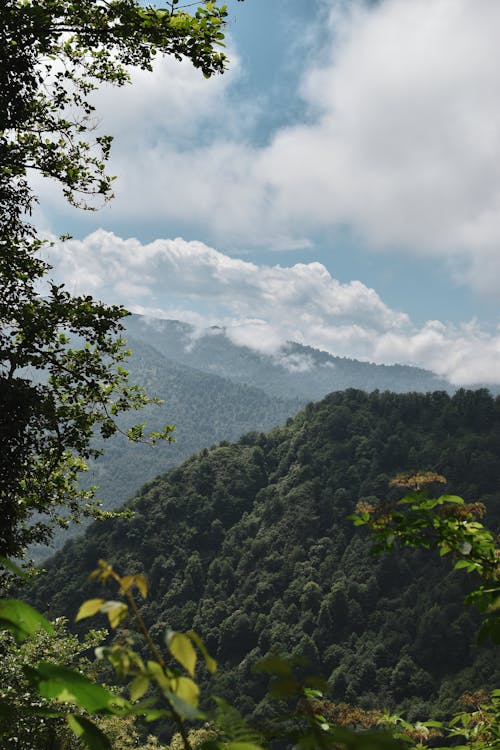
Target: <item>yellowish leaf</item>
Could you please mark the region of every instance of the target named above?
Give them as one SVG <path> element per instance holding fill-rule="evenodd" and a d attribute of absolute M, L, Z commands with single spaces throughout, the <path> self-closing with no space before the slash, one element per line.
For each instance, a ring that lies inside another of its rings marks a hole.
<path fill-rule="evenodd" d="M 96 598 L 85 601 L 79 608 L 76 618 L 76 621 L 95 615 L 97 612 L 101 611 L 101 607 L 105 602 L 105 600 L 101 598 Z"/>
<path fill-rule="evenodd" d="M 170 681 L 160 664 L 154 661 L 148 661 L 147 664 L 148 671 L 150 675 L 157 683 L 162 690 L 170 690 Z"/>
<path fill-rule="evenodd" d="M 143 599 L 146 599 L 148 594 L 148 583 L 145 575 L 141 574 L 137 574 L 134 578 L 135 578 L 135 583 Z"/>
<path fill-rule="evenodd" d="M 124 594 L 133 586 L 134 582 L 135 576 L 131 575 L 127 575 L 120 579 L 120 594 Z"/>
<path fill-rule="evenodd" d="M 177 695 L 180 698 L 190 705 L 197 707 L 200 690 L 197 684 L 190 678 L 180 676 L 182 677 L 175 678 L 171 680 L 171 691 Z"/>
<path fill-rule="evenodd" d="M 101 611 L 107 614 L 110 625 L 111 628 L 115 629 L 127 615 L 128 611 L 127 605 L 119 601 L 106 601 L 101 607 Z"/>
<path fill-rule="evenodd" d="M 130 686 L 130 696 L 133 701 L 139 700 L 146 692 L 150 684 L 150 680 L 148 676 L 141 674 L 134 678 Z"/>
<path fill-rule="evenodd" d="M 202 640 L 198 634 L 195 631 L 191 630 L 186 633 L 200 651 L 205 661 L 208 671 L 213 675 L 217 670 L 217 664 L 216 660 L 211 657 L 208 652 Z"/>
<path fill-rule="evenodd" d="M 184 668 L 193 678 L 197 659 L 196 652 L 192 643 L 188 636 L 182 633 L 169 631 L 167 634 L 167 645 L 171 654 Z"/>

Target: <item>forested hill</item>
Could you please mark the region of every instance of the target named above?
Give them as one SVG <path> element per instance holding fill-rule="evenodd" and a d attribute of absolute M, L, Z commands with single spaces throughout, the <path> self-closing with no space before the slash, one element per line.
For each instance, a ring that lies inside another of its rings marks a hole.
<path fill-rule="evenodd" d="M 72 541 L 47 564 L 48 575 L 40 578 L 33 598 L 38 606 L 50 609 L 50 615 L 74 615 L 82 600 L 100 593 L 86 578 L 102 556 L 123 572 L 146 571 L 152 590 L 143 612 L 159 640 L 166 626 L 197 629 L 221 663 L 215 691 L 261 716 L 269 709 L 261 700 L 267 681 L 251 671 L 256 660 L 271 649 L 306 657 L 328 680 L 333 698 L 367 706 L 398 707 L 414 718 L 450 710 L 462 691 L 490 687 L 500 665 L 489 648 L 475 646 L 477 623 L 475 612 L 462 604 L 467 576 L 451 570 L 450 562 L 421 551 L 372 557 L 369 538 L 345 520 L 360 498 L 385 497 L 390 476 L 413 467 L 437 471 L 449 478 L 448 490 L 487 504 L 491 512 L 485 524 L 498 524 L 500 485 L 500 398 L 494 399 L 486 391 L 397 395 L 350 390 L 332 394 L 318 404 L 311 404 L 288 424 L 267 434 L 251 433 L 233 444 L 225 443 L 199 454 L 144 487 L 132 504 L 136 518 L 94 524 L 83 537 Z"/>
<path fill-rule="evenodd" d="M 272 357 L 232 343 L 223 329 L 211 328 L 199 333 L 191 325 L 177 321 L 153 319 L 131 314 L 126 320 L 126 337 L 132 354 L 126 363 L 130 383 L 140 383 L 149 395 L 163 399 L 163 408 L 148 407 L 135 416 L 129 414 L 118 420 L 122 430 L 135 421 L 147 422 L 148 430 L 160 430 L 167 424 L 175 424 L 175 444 L 158 444 L 154 451 L 144 445 L 133 445 L 121 434 L 101 443 L 105 454 L 90 464 L 90 470 L 81 477 L 83 487 L 98 486 L 97 494 L 105 510 L 113 509 L 128 499 L 147 481 L 179 463 L 193 453 L 222 440 L 235 440 L 249 430 L 267 430 L 282 423 L 310 401 L 322 398 L 330 392 L 356 386 L 367 391 L 378 389 L 398 392 L 444 390 L 452 392 L 453 387 L 430 372 L 418 368 L 398 365 L 385 366 L 338 357 L 298 344 L 288 344 Z M 60 548 L 69 531 L 56 531 L 52 547 L 33 545 L 29 553 L 37 561 L 44 559 L 52 550 Z M 70 527 L 69 534 L 74 535 L 78 529 Z"/>
<path fill-rule="evenodd" d="M 321 399 L 330 392 L 347 388 L 359 388 L 368 392 L 376 389 L 397 392 L 444 390 L 452 392 L 456 389 L 449 383 L 424 369 L 402 365 L 380 365 L 332 355 L 326 352 L 296 343 L 288 343 L 273 355 L 265 354 L 232 342 L 224 329 L 215 327 L 199 331 L 189 324 L 173 320 L 156 320 L 132 314 L 126 321 L 127 335 L 148 344 L 170 359 L 205 372 L 210 372 L 240 383 L 248 384 L 261 389 L 272 396 L 298 398 L 304 402 Z"/>
<path fill-rule="evenodd" d="M 123 429 L 135 421 L 146 421 L 149 430 L 160 430 L 167 424 L 175 424 L 174 443 L 160 443 L 153 449 L 148 445 L 131 443 L 122 433 L 96 444 L 104 449 L 104 454 L 89 464 L 89 471 L 82 475 L 81 484 L 86 487 L 98 485 L 97 495 L 106 510 L 113 509 L 132 497 L 145 482 L 179 463 L 193 453 L 222 440 L 235 440 L 250 430 L 267 430 L 284 422 L 304 405 L 304 400 L 271 396 L 259 389 L 212 374 L 199 371 L 170 359 L 145 342 L 129 337 L 129 343 L 133 354 L 127 362 L 130 382 L 142 384 L 148 394 L 163 400 L 162 406 L 149 406 L 138 413 L 121 417 L 118 422 Z M 50 547 L 33 545 L 29 553 L 37 560 L 42 560 L 51 553 Z M 60 548 L 67 538 L 68 530 L 56 531 L 53 547 Z M 73 536 L 79 528 L 72 526 L 69 531 Z"/>
<path fill-rule="evenodd" d="M 123 427 L 134 421 L 146 421 L 149 430 L 160 430 L 167 424 L 173 424 L 175 442 L 170 444 L 159 443 L 153 451 L 148 445 L 133 444 L 121 435 L 102 443 L 105 453 L 91 467 L 86 482 L 100 485 L 99 493 L 108 508 L 115 508 L 133 495 L 144 482 L 176 465 L 193 453 L 222 440 L 235 440 L 249 430 L 267 430 L 284 422 L 304 405 L 304 400 L 270 396 L 260 389 L 237 383 L 209 372 L 205 373 L 174 361 L 142 341 L 128 338 L 133 353 L 127 364 L 130 381 L 140 383 L 149 395 L 160 398 L 164 403 L 160 406 L 150 406 L 133 415 L 128 414 L 120 420 Z"/>

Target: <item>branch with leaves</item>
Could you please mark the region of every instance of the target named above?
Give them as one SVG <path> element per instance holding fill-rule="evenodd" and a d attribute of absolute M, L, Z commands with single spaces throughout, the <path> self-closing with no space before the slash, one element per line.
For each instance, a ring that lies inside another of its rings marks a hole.
<path fill-rule="evenodd" d="M 467 596 L 467 601 L 476 605 L 485 617 L 479 636 L 480 642 L 490 637 L 496 644 L 500 643 L 500 551 L 495 536 L 478 520 L 486 513 L 482 503 L 468 503 L 461 497 L 447 494 L 432 496 L 430 487 L 445 483 L 445 478 L 432 472 L 399 475 L 392 480 L 392 487 L 411 491 L 395 503 L 384 502 L 374 505 L 361 501 L 356 508 L 357 512 L 349 517 L 356 526 L 368 526 L 375 538 L 374 553 L 392 549 L 396 545 L 416 547 L 438 551 L 441 556 L 449 555 L 454 558 L 454 568 L 478 576 L 484 582 Z"/>

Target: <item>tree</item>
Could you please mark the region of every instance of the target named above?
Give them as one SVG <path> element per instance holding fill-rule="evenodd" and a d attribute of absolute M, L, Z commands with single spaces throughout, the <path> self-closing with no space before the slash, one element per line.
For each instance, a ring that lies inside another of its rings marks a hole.
<path fill-rule="evenodd" d="M 97 429 L 105 439 L 117 431 L 116 416 L 121 412 L 141 407 L 150 400 L 140 388 L 129 384 L 122 363 L 128 353 L 119 334 L 126 311 L 122 307 L 104 305 L 87 296 L 76 297 L 50 281 L 50 266 L 39 257 L 45 241 L 29 221 L 37 197 L 28 180 L 33 169 L 58 182 L 70 203 L 91 211 L 112 198 L 113 177 L 105 172 L 112 139 L 109 135 L 93 135 L 91 92 L 104 82 L 122 86 L 129 81 L 131 67 L 151 70 L 156 53 L 187 59 L 207 77 L 223 71 L 227 59 L 220 49 L 227 10 L 214 1 L 192 11 L 173 0 L 163 9 L 146 8 L 137 0 L 4 0 L 0 13 L 0 309 L 0 510 L 2 517 L 0 555 L 20 556 L 28 543 L 49 541 L 54 522 L 68 523 L 60 514 L 61 505 L 69 510 L 70 517 L 99 513 L 91 493 L 78 489 L 77 478 L 87 459 L 97 453 L 90 440 Z M 144 427 L 138 424 L 127 433 L 132 440 L 143 440 Z M 151 438 L 170 438 L 171 426 Z M 35 511 L 44 515 L 33 520 Z"/>

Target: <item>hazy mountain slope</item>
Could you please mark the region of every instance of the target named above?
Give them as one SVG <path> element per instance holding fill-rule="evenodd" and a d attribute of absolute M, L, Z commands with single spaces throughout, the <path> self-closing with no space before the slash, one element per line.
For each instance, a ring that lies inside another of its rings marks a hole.
<path fill-rule="evenodd" d="M 151 596 L 143 611 L 158 639 L 166 627 L 198 629 L 222 663 L 216 690 L 246 709 L 257 706 L 257 714 L 268 710 L 260 702 L 267 683 L 251 670 L 252 663 L 271 648 L 306 657 L 328 679 L 333 697 L 370 706 L 397 706 L 417 717 L 448 710 L 462 691 L 491 685 L 499 666 L 492 651 L 475 647 L 477 620 L 474 610 L 463 608 L 466 575 L 451 571 L 450 563 L 422 552 L 372 558 L 368 538 L 344 519 L 361 497 L 386 496 L 389 477 L 409 467 L 437 470 L 449 478 L 448 490 L 485 503 L 492 512 L 488 524 L 498 523 L 500 472 L 500 401 L 484 391 L 460 391 L 452 398 L 445 394 L 370 394 L 351 390 L 333 394 L 318 404 L 311 404 L 286 426 L 206 450 L 146 486 L 132 503 L 136 518 L 93 525 L 82 539 L 74 540 L 48 563 L 48 576 L 38 580 L 34 603 L 49 607 L 51 616 L 63 613 L 73 616 L 82 600 L 100 593 L 86 578 L 100 557 L 106 557 L 123 572 L 145 570 L 151 581 Z"/>
<path fill-rule="evenodd" d="M 147 421 L 148 430 L 159 429 L 167 424 L 175 424 L 175 442 L 171 444 L 161 443 L 154 449 L 147 445 L 131 443 L 120 433 L 107 441 L 97 441 L 106 452 L 90 465 L 90 470 L 82 476 L 82 486 L 99 485 L 97 494 L 106 510 L 115 508 L 131 497 L 147 481 L 179 463 L 194 452 L 223 440 L 234 440 L 250 430 L 267 430 L 283 422 L 298 411 L 304 401 L 273 397 L 258 389 L 182 365 L 166 358 L 151 346 L 129 336 L 129 344 L 134 353 L 127 363 L 131 383 L 140 383 L 149 395 L 161 398 L 165 402 L 161 407 L 153 406 L 121 418 L 120 422 L 123 428 L 137 421 Z M 34 546 L 30 551 L 37 561 L 51 553 L 46 546 Z M 57 531 L 53 548 L 58 548 L 67 540 L 68 531 Z M 71 535 L 77 533 L 82 527 L 71 527 Z"/>
<path fill-rule="evenodd" d="M 88 477 L 89 483 L 98 483 L 107 507 L 115 507 L 133 495 L 144 482 L 182 461 L 194 452 L 223 440 L 234 440 L 250 430 L 265 430 L 282 423 L 299 410 L 301 403 L 298 399 L 273 398 L 256 388 L 232 382 L 224 378 L 187 367 L 170 360 L 148 345 L 129 336 L 129 343 L 133 354 L 127 365 L 131 382 L 140 383 L 149 395 L 161 398 L 165 403 L 161 406 L 152 406 L 131 417 L 147 423 L 148 429 L 158 429 L 167 424 L 175 425 L 175 443 L 163 444 L 154 449 L 144 445 L 134 445 L 121 436 L 105 443 L 106 453 L 97 460 Z"/>
<path fill-rule="evenodd" d="M 442 390 L 453 391 L 453 387 L 446 381 L 423 369 L 400 365 L 377 365 L 346 358 L 335 357 L 325 352 L 298 344 L 288 344 L 275 356 L 262 354 L 243 346 L 237 346 L 218 328 L 207 329 L 206 335 L 198 335 L 192 326 L 178 321 L 149 319 L 134 315 L 127 319 L 127 329 L 131 337 L 147 343 L 174 360 L 203 371 L 212 373 L 260 388 L 273 396 L 300 398 L 307 401 L 320 399 L 332 391 L 353 387 L 369 391 L 377 389 L 398 392 Z"/>

